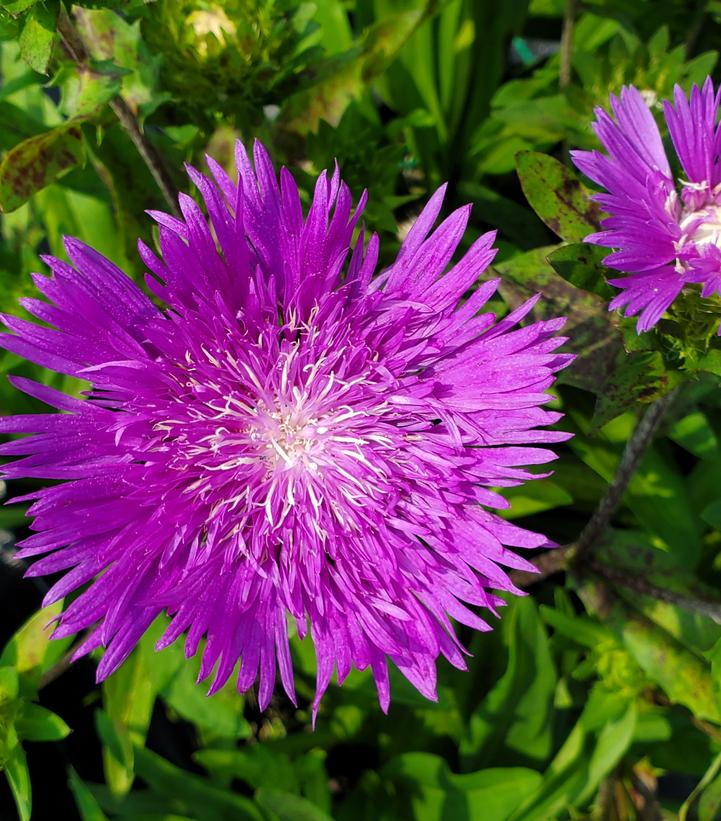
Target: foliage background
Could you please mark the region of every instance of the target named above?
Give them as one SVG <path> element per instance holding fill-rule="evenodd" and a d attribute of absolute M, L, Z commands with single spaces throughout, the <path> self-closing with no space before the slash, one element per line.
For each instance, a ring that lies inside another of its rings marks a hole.
<path fill-rule="evenodd" d="M 677 81 L 686 89 L 717 67 L 721 2 L 586 0 L 319 0 L 300 4 L 289 0 L 129 0 L 123 3 L 1 0 L 0 21 L 0 310 L 17 313 L 44 252 L 63 256 L 62 234 L 78 235 L 141 280 L 135 240 L 155 241 L 146 209 L 167 207 L 161 189 L 187 190 L 182 162 L 200 163 L 206 151 L 231 168 L 233 140 L 260 138 L 297 176 L 307 201 L 316 174 L 337 159 L 354 193 L 369 188 L 368 226 L 381 234 L 383 260 L 391 260 L 409 222 L 438 183 L 449 181 L 447 208 L 474 203 L 467 245 L 490 226 L 499 229 L 497 269 L 505 277 L 498 313 L 528 293 L 543 291 L 542 312 L 567 315 L 578 359 L 559 384 L 556 401 L 576 437 L 560 449 L 554 475 L 510 492 L 511 518 L 564 544 L 573 543 L 605 491 L 643 406 L 685 380 L 602 542 L 594 546 L 594 561 L 546 577 L 509 605 L 493 634 L 461 632 L 472 654 L 467 674 L 440 664 L 439 704 L 428 703 L 395 675 L 390 715 L 381 715 L 369 675 L 357 673 L 327 694 L 313 733 L 308 708 L 316 670 L 311 646 L 294 638 L 300 707 L 277 695 L 265 715 L 229 686 L 210 699 L 194 682 L 198 667 L 175 646 L 155 655 L 152 635 L 102 688 L 94 684 L 95 658 L 66 668 L 67 641 L 48 642 L 42 628 L 51 614 L 38 612 L 45 582 L 22 579 L 12 545 L 26 531 L 22 504 L 1 509 L 0 642 L 0 783 L 0 818 L 45 817 L 163 821 L 234 819 L 534 819 L 721 818 L 721 567 L 721 357 L 709 339 L 688 339 L 683 316 L 668 318 L 666 331 L 638 343 L 630 325 L 605 311 L 609 291 L 597 250 L 579 244 L 598 217 L 567 164 L 568 147 L 593 147 L 592 110 L 624 83 L 638 84 L 655 110 Z M 82 387 L 2 353 L 0 369 L 76 391 Z M 41 410 L 2 378 L 0 408 L 3 414 Z M 6 489 L 14 497 L 33 489 L 30 482 Z M 661 596 L 643 583 L 669 590 Z"/>

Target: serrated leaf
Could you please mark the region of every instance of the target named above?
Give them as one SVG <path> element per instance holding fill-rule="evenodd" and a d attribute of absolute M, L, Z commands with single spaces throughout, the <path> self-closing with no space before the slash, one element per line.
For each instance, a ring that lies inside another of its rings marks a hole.
<path fill-rule="evenodd" d="M 21 55 L 25 62 L 35 71 L 42 74 L 46 73 L 53 54 L 54 47 L 57 40 L 56 25 L 59 8 L 58 0 L 46 0 L 35 4 L 27 15 L 18 40 Z"/>
<path fill-rule="evenodd" d="M 74 167 L 84 162 L 85 150 L 82 132 L 78 123 L 71 121 L 52 130 L 24 140 L 7 152 L 0 164 L 0 212 L 7 213 L 15 210 L 23 204 L 35 193 L 60 178 Z"/>
<path fill-rule="evenodd" d="M 580 242 L 589 234 L 597 230 L 602 211 L 590 198 L 591 193 L 571 170 L 558 161 L 548 155 L 532 151 L 520 151 L 516 157 L 516 168 L 523 191 L 531 207 L 547 226 L 563 240 L 570 243 Z"/>

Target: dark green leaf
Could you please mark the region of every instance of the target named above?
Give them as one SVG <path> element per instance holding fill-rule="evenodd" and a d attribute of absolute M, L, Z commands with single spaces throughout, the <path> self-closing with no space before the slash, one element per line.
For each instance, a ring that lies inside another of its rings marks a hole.
<path fill-rule="evenodd" d="M 479 769 L 491 763 L 504 764 L 513 761 L 540 762 L 550 754 L 552 740 L 549 720 L 556 683 L 556 673 L 550 653 L 547 634 L 531 598 L 513 601 L 511 612 L 503 615 L 502 628 L 508 648 L 508 664 L 505 674 L 470 716 L 465 737 L 461 741 L 460 749 L 463 767 L 466 772 Z"/>
<path fill-rule="evenodd" d="M 525 195 L 533 209 L 552 231 L 565 241 L 571 243 L 581 242 L 587 235 L 597 230 L 601 212 L 599 207 L 590 200 L 590 192 L 568 168 L 548 155 L 530 151 L 520 151 L 517 156 L 516 165 L 519 178 Z"/>
<path fill-rule="evenodd" d="M 331 817 L 305 798 L 273 789 L 261 788 L 256 792 L 255 799 L 260 807 L 272 813 L 281 821 L 332 821 Z"/>
<path fill-rule="evenodd" d="M 606 283 L 607 270 L 602 261 L 608 254 L 608 249 L 583 243 L 575 243 L 562 246 L 549 254 L 548 260 L 556 272 L 567 281 L 577 287 L 598 295 L 607 300 L 613 297 L 614 290 Z"/>

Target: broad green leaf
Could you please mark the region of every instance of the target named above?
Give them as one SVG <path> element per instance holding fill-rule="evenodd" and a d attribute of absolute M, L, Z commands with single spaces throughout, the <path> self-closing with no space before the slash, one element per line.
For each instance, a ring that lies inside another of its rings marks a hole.
<path fill-rule="evenodd" d="M 545 629 L 532 598 L 514 600 L 511 612 L 504 614 L 501 627 L 508 650 L 508 666 L 503 676 L 471 714 L 465 736 L 461 740 L 460 751 L 463 768 L 466 772 L 479 769 L 490 764 L 504 764 L 516 761 L 541 762 L 549 755 L 552 743 L 550 717 L 557 678 Z"/>
<path fill-rule="evenodd" d="M 565 244 L 549 254 L 548 261 L 560 276 L 574 286 L 595 294 L 607 300 L 613 297 L 613 289 L 606 283 L 607 271 L 602 261 L 608 254 L 608 249 L 583 243 Z"/>
<path fill-rule="evenodd" d="M 49 710 L 37 704 L 27 703 L 23 705 L 22 712 L 16 720 L 16 728 L 21 739 L 32 741 L 58 741 L 68 736 L 71 730 L 62 718 Z"/>
<path fill-rule="evenodd" d="M 30 777 L 25 754 L 21 746 L 17 745 L 9 759 L 5 763 L 5 774 L 15 801 L 21 821 L 30 821 L 32 812 L 32 798 Z"/>
<path fill-rule="evenodd" d="M 509 821 L 543 821 L 560 817 L 572 808 L 581 808 L 595 793 L 602 780 L 610 773 L 623 756 L 633 740 L 636 718 L 636 709 L 634 703 L 597 685 L 592 692 L 578 721 L 544 774 L 541 784 L 509 817 Z"/>
<path fill-rule="evenodd" d="M 0 164 L 0 212 L 8 212 L 16 210 L 35 193 L 61 177 L 73 168 L 84 161 L 85 150 L 82 132 L 78 123 L 71 121 L 52 130 L 24 140 L 7 152 Z"/>
<path fill-rule="evenodd" d="M 532 208 L 551 230 L 564 240 L 571 243 L 581 242 L 589 234 L 597 229 L 602 210 L 590 199 L 591 193 L 580 181 L 575 174 L 557 160 L 545 154 L 531 151 L 520 151 L 517 156 L 517 172 L 525 195 Z"/>
<path fill-rule="evenodd" d="M 505 821 L 528 793 L 536 789 L 542 778 L 535 770 L 520 767 L 492 768 L 461 775 L 452 773 L 446 761 L 430 753 L 406 753 L 390 761 L 381 772 L 383 779 L 391 781 L 395 788 L 397 816 L 387 807 L 379 808 L 382 818 L 405 817 L 421 819 L 425 821 L 442 821 L 446 819 L 481 818 L 485 821 Z"/>
<path fill-rule="evenodd" d="M 258 805 L 271 813 L 281 821 L 332 821 L 331 817 L 308 800 L 300 796 L 268 788 L 261 788 L 256 792 L 255 799 Z"/>
<path fill-rule="evenodd" d="M 12 665 L 21 677 L 24 691 L 32 694 L 36 688 L 40 678 L 63 654 L 71 642 L 71 638 L 51 640 L 50 636 L 54 628 L 50 623 L 63 610 L 63 602 L 60 601 L 34 614 L 11 638 L 0 655 L 0 665 Z"/>
<path fill-rule="evenodd" d="M 44 0 L 43 2 L 35 4 L 26 17 L 18 40 L 21 56 L 32 69 L 41 74 L 46 74 L 57 39 L 55 28 L 60 4 L 55 0 Z"/>

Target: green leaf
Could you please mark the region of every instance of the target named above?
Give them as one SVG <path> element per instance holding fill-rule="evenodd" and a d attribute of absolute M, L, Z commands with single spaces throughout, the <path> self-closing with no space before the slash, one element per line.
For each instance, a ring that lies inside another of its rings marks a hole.
<path fill-rule="evenodd" d="M 686 648 L 680 641 L 625 602 L 598 584 L 588 582 L 579 589 L 579 594 L 588 608 L 599 614 L 630 653 L 647 676 L 664 691 L 671 701 L 686 706 L 698 717 L 721 723 L 721 715 L 714 690 L 709 663 L 698 654 Z"/>
<path fill-rule="evenodd" d="M 59 716 L 47 709 L 37 704 L 27 703 L 23 707 L 22 711 L 16 722 L 16 728 L 21 739 L 32 741 L 59 741 L 68 736 L 71 731 L 67 724 Z"/>
<path fill-rule="evenodd" d="M 613 297 L 613 290 L 607 283 L 607 270 L 602 261 L 608 254 L 608 249 L 583 243 L 573 243 L 564 245 L 549 254 L 548 260 L 556 272 L 568 282 L 577 287 L 598 295 L 607 300 Z"/>
<path fill-rule="evenodd" d="M 506 519 L 513 519 L 553 509 L 573 503 L 573 497 L 560 485 L 551 479 L 541 479 L 516 488 L 503 489 L 503 496 L 511 502 L 511 509 L 500 512 Z"/>
<path fill-rule="evenodd" d="M 331 817 L 305 798 L 299 796 L 273 789 L 261 788 L 256 792 L 255 799 L 260 807 L 272 813 L 281 821 L 332 821 Z"/>
<path fill-rule="evenodd" d="M 21 746 L 17 745 L 9 759 L 5 763 L 5 774 L 15 801 L 21 821 L 30 821 L 32 810 L 32 798 L 30 777 L 25 754 Z"/>
<path fill-rule="evenodd" d="M 634 703 L 597 685 L 592 692 L 578 721 L 544 774 L 541 784 L 509 817 L 509 821 L 545 821 L 563 816 L 573 807 L 582 807 L 594 794 L 602 781 L 618 763 L 632 742 L 636 720 L 636 709 Z"/>
<path fill-rule="evenodd" d="M 700 411 L 695 411 L 685 415 L 674 424 L 668 434 L 671 439 L 699 458 L 704 459 L 711 459 L 718 458 L 719 452 L 719 440 L 706 414 Z"/>
<path fill-rule="evenodd" d="M 231 682 L 212 696 L 207 696 L 207 685 L 199 684 L 197 680 L 201 661 L 199 652 L 194 659 L 186 660 L 182 648 L 177 644 L 165 650 L 161 656 L 173 665 L 175 672 L 161 692 L 166 703 L 184 719 L 193 723 L 211 737 L 237 739 L 250 737 L 252 733 L 250 726 L 243 716 L 244 701 Z"/>
<path fill-rule="evenodd" d="M 638 351 L 627 354 L 623 352 L 619 353 L 615 366 L 599 392 L 591 423 L 592 429 L 598 429 L 628 410 L 642 403 L 650 403 L 672 390 L 681 380 L 680 373 L 666 369 L 662 355 L 656 351 Z"/>
<path fill-rule="evenodd" d="M 540 292 L 543 297 L 533 310 L 536 318 L 549 319 L 564 316 L 568 318 L 562 332 L 570 338 L 562 350 L 576 354 L 575 360 L 559 374 L 559 381 L 597 394 L 612 369 L 622 345 L 622 338 L 617 326 L 617 319 L 608 312 L 606 301 L 567 282 L 553 270 L 546 259 L 556 246 L 537 248 L 494 265 L 495 269 L 503 278 L 500 288 L 503 297 L 513 307 Z"/>
<path fill-rule="evenodd" d="M 78 123 L 71 121 L 50 131 L 24 140 L 7 152 L 0 165 L 0 212 L 6 213 L 16 210 L 35 193 L 61 177 L 74 167 L 84 162 L 85 150 L 82 132 Z"/>
<path fill-rule="evenodd" d="M 682 806 L 679 812 L 679 821 L 686 821 L 690 818 L 696 818 L 700 821 L 715 821 L 721 816 L 721 753 L 713 761 L 704 775 Z"/>
<path fill-rule="evenodd" d="M 59 8 L 58 0 L 44 0 L 43 2 L 35 4 L 25 19 L 24 25 L 20 33 L 18 42 L 21 56 L 32 69 L 41 74 L 47 73 L 48 66 L 51 60 L 57 38 L 56 31 L 56 25 Z"/>
<path fill-rule="evenodd" d="M 716 500 L 705 507 L 700 514 L 702 519 L 715 529 L 721 531 L 721 500 Z"/>
<path fill-rule="evenodd" d="M 167 675 L 172 675 L 172 670 L 164 670 L 158 654 L 154 650 L 154 644 L 161 631 L 162 622 L 159 618 L 143 637 L 130 656 L 116 672 L 103 682 L 103 703 L 115 737 L 115 745 L 106 745 L 103 750 L 103 760 L 107 784 L 116 795 L 123 795 L 128 792 L 134 780 L 133 745 L 144 744 L 155 701 Z"/>
<path fill-rule="evenodd" d="M 422 819 L 426 821 L 443 821 L 447 819 L 478 818 L 484 821 L 505 821 L 527 794 L 537 788 L 542 777 L 534 770 L 518 767 L 484 769 L 470 774 L 460 775 L 451 772 L 446 761 L 435 755 L 417 752 L 403 754 L 390 761 L 381 772 L 382 779 L 393 782 L 397 813 L 389 812 L 387 806 L 382 817 L 400 818 L 404 817 Z"/>
<path fill-rule="evenodd" d="M 5 0 L 4 2 L 0 2 L 0 6 L 10 14 L 14 16 L 21 14 L 38 3 L 38 0 Z"/>
<path fill-rule="evenodd" d="M 297 792 L 299 784 L 296 769 L 296 762 L 275 748 L 273 742 L 262 745 L 255 745 L 240 749 L 210 749 L 200 750 L 193 755 L 194 759 L 209 772 L 227 779 L 240 779 L 254 789 L 267 788 L 290 792 Z"/>
<path fill-rule="evenodd" d="M 83 782 L 72 767 L 68 770 L 68 785 L 75 799 L 75 801 L 80 817 L 80 821 L 107 821 L 107 817 L 90 791 Z"/>
<path fill-rule="evenodd" d="M 0 655 L 0 665 L 11 665 L 20 674 L 24 691 L 33 695 L 40 678 L 62 655 L 73 639 L 69 638 L 53 640 L 49 639 L 54 627 L 50 623 L 62 610 L 64 602 L 60 601 L 34 614 L 11 638 Z"/>
<path fill-rule="evenodd" d="M 126 72 L 113 64 L 106 62 L 94 62 L 91 66 L 85 65 L 65 64 L 53 78 L 53 84 L 61 88 L 62 94 L 60 109 L 62 113 L 69 117 L 77 117 L 90 115 L 96 112 L 119 93 L 122 77 Z"/>
<path fill-rule="evenodd" d="M 263 814 L 246 798 L 210 784 L 204 779 L 176 767 L 156 754 L 141 747 L 136 747 L 134 752 L 137 773 L 147 784 L 164 795 L 170 795 L 186 804 L 189 808 L 202 817 L 206 817 L 209 810 L 222 813 L 222 817 L 239 821 L 264 821 Z"/>
<path fill-rule="evenodd" d="M 590 199 L 591 193 L 580 181 L 577 176 L 557 160 L 545 154 L 531 151 L 522 151 L 517 154 L 516 167 L 523 191 L 531 207 L 549 228 L 566 242 L 573 243 L 581 242 L 587 235 L 597 230 L 601 214 L 600 208 Z"/>
<path fill-rule="evenodd" d="M 501 622 L 505 641 L 508 647 L 508 666 L 503 676 L 470 716 L 465 737 L 461 740 L 460 751 L 463 768 L 466 772 L 479 769 L 491 763 L 496 764 L 543 761 L 550 753 L 552 743 L 550 717 L 557 678 L 549 647 L 548 637 L 532 598 L 515 600 Z"/>

